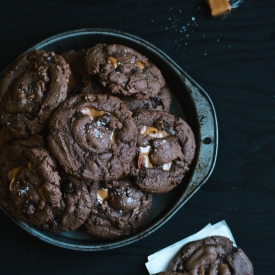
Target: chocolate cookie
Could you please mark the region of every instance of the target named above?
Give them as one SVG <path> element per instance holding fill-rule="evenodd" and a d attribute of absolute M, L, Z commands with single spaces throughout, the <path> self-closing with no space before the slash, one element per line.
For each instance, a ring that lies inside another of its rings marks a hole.
<path fill-rule="evenodd" d="M 144 223 L 149 214 L 152 203 L 152 195 L 143 192 L 128 179 L 123 179 L 119 180 L 114 180 L 106 182 L 97 182 L 90 186 L 90 192 L 92 199 L 95 203 L 92 208 L 91 214 L 84 225 L 89 233 L 104 239 L 116 239 L 127 236 L 137 231 Z"/>
<path fill-rule="evenodd" d="M 130 164 L 135 154 L 137 130 L 130 113 L 122 102 L 118 98 L 106 95 L 81 94 L 73 97 L 66 101 L 53 115 L 50 122 L 50 134 L 48 140 L 49 147 L 52 153 L 58 161 L 65 169 L 67 173 L 74 175 L 80 178 L 88 179 L 93 181 L 105 179 L 105 180 L 119 177 L 128 174 L 130 170 Z"/>
<path fill-rule="evenodd" d="M 164 193 L 169 191 L 179 184 L 189 168 L 195 155 L 195 148 L 196 148 L 194 135 L 188 124 L 180 118 L 176 118 L 171 114 L 159 111 L 154 111 L 138 111 L 133 117 L 139 132 L 137 143 L 137 156 L 132 166 L 131 173 L 135 178 L 135 183 L 144 191 L 152 193 Z"/>
<path fill-rule="evenodd" d="M 91 199 L 85 183 L 78 179 L 71 176 L 63 176 L 61 180 L 56 164 L 54 160 L 45 148 L 41 137 L 37 136 L 33 136 L 26 140 L 18 140 L 12 143 L 4 150 L 0 157 L 0 166 L 4 168 L 0 172 L 0 200 L 2 204 L 8 211 L 13 216 L 23 221 L 38 227 L 47 228 L 56 231 L 64 231 L 76 229 L 83 224 L 91 210 Z"/>
<path fill-rule="evenodd" d="M 159 69 L 144 56 L 131 48 L 120 45 L 113 44 L 109 45 L 103 44 L 98 44 L 92 48 L 88 49 L 86 57 L 86 69 L 90 75 L 97 75 L 103 86 L 108 88 L 111 93 L 124 95 L 127 96 L 133 95 L 139 99 L 144 99 L 157 96 L 161 88 L 165 85 L 165 81 Z"/>
<path fill-rule="evenodd" d="M 204 239 L 188 243 L 184 246 L 175 258 L 170 264 L 169 271 L 177 272 L 188 275 L 189 274 L 198 274 L 221 275 L 253 275 L 254 273 L 252 264 L 248 258 L 242 250 L 242 249 L 234 247 L 232 243 L 228 238 L 219 236 L 213 236 Z"/>
<path fill-rule="evenodd" d="M 18 138 L 24 138 L 36 133 L 41 132 L 55 108 L 66 99 L 67 93 L 67 82 L 70 72 L 68 65 L 62 57 L 51 52 L 49 53 L 41 50 L 39 51 L 31 51 L 19 59 L 4 75 L 0 83 L 0 123 L 9 129 L 11 136 Z"/>
<path fill-rule="evenodd" d="M 146 99 L 138 99 L 134 96 L 123 96 L 120 98 L 124 103 L 129 110 L 131 111 L 135 111 L 140 109 L 149 110 L 158 110 L 166 112 L 169 112 L 170 107 L 172 99 L 170 89 L 166 86 L 160 89 L 160 91 L 155 97 Z"/>
<path fill-rule="evenodd" d="M 0 157 L 0 200 L 2 204 L 8 211 L 11 215 L 21 220 L 37 226 L 39 226 L 53 218 L 52 207 L 60 207 L 61 198 L 60 185 L 60 178 L 57 171 L 55 162 L 45 149 L 42 138 L 38 136 L 33 136 L 29 139 L 25 140 L 17 140 L 4 149 Z"/>

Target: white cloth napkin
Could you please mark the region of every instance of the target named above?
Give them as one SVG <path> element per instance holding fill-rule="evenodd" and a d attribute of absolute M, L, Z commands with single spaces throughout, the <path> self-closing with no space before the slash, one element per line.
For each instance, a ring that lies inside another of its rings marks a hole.
<path fill-rule="evenodd" d="M 160 272 L 167 271 L 170 263 L 173 258 L 184 245 L 189 242 L 201 239 L 212 236 L 223 236 L 228 238 L 232 241 L 234 246 L 237 246 L 234 239 L 232 234 L 228 226 L 224 220 L 220 222 L 213 225 L 209 224 L 205 226 L 202 230 L 186 238 L 167 247 L 149 256 L 148 257 L 148 262 L 145 264 L 149 274 L 154 274 Z"/>

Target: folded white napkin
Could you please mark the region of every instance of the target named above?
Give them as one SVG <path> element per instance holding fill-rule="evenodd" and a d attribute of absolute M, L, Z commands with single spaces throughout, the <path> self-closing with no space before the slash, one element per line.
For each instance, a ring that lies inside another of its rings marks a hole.
<path fill-rule="evenodd" d="M 224 220 L 220 222 L 213 225 L 209 224 L 205 226 L 202 230 L 184 239 L 165 248 L 149 256 L 148 257 L 148 262 L 145 264 L 149 274 L 153 274 L 164 271 L 167 271 L 170 263 L 173 258 L 184 245 L 189 242 L 201 239 L 212 236 L 223 236 L 228 238 L 232 241 L 234 246 L 237 246 L 234 239 L 232 234 L 228 226 Z"/>

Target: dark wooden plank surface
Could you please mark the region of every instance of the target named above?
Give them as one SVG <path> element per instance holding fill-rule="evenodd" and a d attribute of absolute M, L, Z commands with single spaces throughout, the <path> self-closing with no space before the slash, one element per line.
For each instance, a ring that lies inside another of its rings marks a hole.
<path fill-rule="evenodd" d="M 81 252 L 65 250 L 40 241 L 22 230 L 0 211 L 0 274 L 148 274 L 144 265 L 147 256 L 199 230 L 209 222 L 214 223 L 224 219 L 230 227 L 238 245 L 245 251 L 253 263 L 256 275 L 274 274 L 275 219 L 275 84 L 275 3 L 268 0 L 245 1 L 226 18 L 211 18 L 204 0 L 186 1 L 173 0 L 167 1 L 140 0 L 110 1 L 37 1 L 1 1 L 0 8 L 0 33 L 1 37 L 0 52 L 0 71 L 4 70 L 16 57 L 33 45 L 44 39 L 61 32 L 83 28 L 109 28 L 124 31 L 143 38 L 161 49 L 177 63 L 208 92 L 216 108 L 219 128 L 219 149 L 217 163 L 213 173 L 205 185 L 162 227 L 144 239 L 130 245 L 113 250 L 98 252 Z"/>

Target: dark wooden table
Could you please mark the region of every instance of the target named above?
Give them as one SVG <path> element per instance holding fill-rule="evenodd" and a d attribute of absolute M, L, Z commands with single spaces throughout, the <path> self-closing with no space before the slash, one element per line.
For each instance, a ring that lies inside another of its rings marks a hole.
<path fill-rule="evenodd" d="M 162 227 L 142 240 L 117 249 L 99 252 L 81 252 L 67 250 L 44 243 L 25 232 L 12 222 L 4 213 L 0 212 L 0 274 L 148 274 L 144 264 L 149 255 L 169 245 L 198 231 L 207 224 L 225 220 L 231 229 L 237 243 L 246 253 L 252 261 L 256 274 L 267 275 L 274 274 L 275 268 L 275 170 L 275 5 L 273 1 L 267 0 L 245 1 L 227 17 L 212 18 L 204 0 L 186 1 L 173 0 L 167 1 L 140 0 L 100 1 L 67 1 L 13 0 L 0 3 L 0 19 L 1 51 L 0 68 L 1 72 L 21 53 L 40 41 L 58 33 L 83 28 L 106 28 L 120 30 L 141 37 L 161 49 L 178 64 L 207 91 L 213 102 L 217 113 L 219 130 L 219 146 L 217 162 L 213 173 L 204 186 Z"/>

